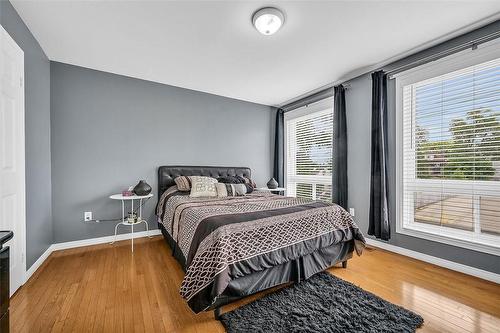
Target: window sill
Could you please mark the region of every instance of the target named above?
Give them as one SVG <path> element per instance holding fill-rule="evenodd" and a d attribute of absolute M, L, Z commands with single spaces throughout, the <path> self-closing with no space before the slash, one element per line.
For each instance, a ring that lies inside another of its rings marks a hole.
<path fill-rule="evenodd" d="M 398 223 L 396 227 L 396 233 L 423 239 L 472 250 L 493 255 L 500 256 L 500 244 L 495 244 L 495 242 L 488 244 L 471 241 L 470 239 L 465 239 L 456 235 L 447 235 L 447 236 L 427 230 L 426 226 L 422 227 L 417 224 L 415 225 L 405 225 L 403 226 Z"/>

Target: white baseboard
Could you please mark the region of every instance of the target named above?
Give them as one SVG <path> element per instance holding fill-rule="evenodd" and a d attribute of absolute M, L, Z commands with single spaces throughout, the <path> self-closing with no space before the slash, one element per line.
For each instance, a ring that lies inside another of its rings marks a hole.
<path fill-rule="evenodd" d="M 425 254 L 393 245 L 380 241 L 368 238 L 366 238 L 367 244 L 376 247 L 392 252 L 396 253 L 419 260 L 452 270 L 497 283 L 500 283 L 500 274 L 498 274 L 473 267 L 454 262 Z"/>
<path fill-rule="evenodd" d="M 25 280 L 24 283 L 32 276 L 49 256 L 52 253 L 53 249 L 52 250 L 53 245 L 50 245 L 46 250 L 26 272 L 25 276 Z"/>
<path fill-rule="evenodd" d="M 106 236 L 104 237 L 95 238 L 59 243 L 53 244 L 52 246 L 54 251 L 67 249 L 80 247 L 100 244 L 113 242 L 115 236 Z M 162 233 L 159 229 L 155 229 L 148 232 L 147 231 L 137 232 L 133 232 L 133 238 L 140 238 L 144 237 L 158 235 Z M 116 236 L 116 241 L 127 240 L 132 239 L 132 233 L 123 233 L 125 234 L 120 234 Z"/>
<path fill-rule="evenodd" d="M 25 282 L 31 277 L 49 256 L 52 252 L 61 250 L 80 247 L 100 244 L 113 242 L 115 236 L 104 236 L 106 237 L 101 237 L 81 240 L 59 243 L 52 244 L 37 260 L 26 272 L 25 277 Z M 133 234 L 133 239 L 140 238 L 150 236 L 160 235 L 161 231 L 158 229 L 154 229 L 149 231 L 135 232 Z M 132 239 L 132 233 L 124 233 L 116 236 L 116 241 L 127 240 Z"/>

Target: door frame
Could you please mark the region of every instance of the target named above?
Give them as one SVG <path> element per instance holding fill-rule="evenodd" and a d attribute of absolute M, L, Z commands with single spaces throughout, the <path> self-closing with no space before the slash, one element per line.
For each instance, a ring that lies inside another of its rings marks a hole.
<path fill-rule="evenodd" d="M 28 270 L 26 257 L 27 253 L 26 210 L 26 122 L 25 117 L 26 113 L 25 104 L 25 58 L 23 49 L 18 44 L 10 35 L 4 27 L 0 23 L 0 33 L 15 46 L 22 55 L 22 69 L 20 75 L 21 97 L 20 106 L 22 109 L 20 113 L 22 118 L 21 138 L 17 138 L 21 140 L 22 153 L 18 154 L 21 177 L 20 191 L 21 190 L 20 197 L 22 209 L 21 210 L 19 219 L 21 223 L 20 228 L 22 235 L 20 235 L 19 240 L 21 243 L 21 248 L 23 252 L 21 255 L 21 264 L 23 268 L 23 274 L 21 278 L 21 284 L 16 291 L 26 283 Z M 11 297 L 13 291 L 9 291 Z"/>

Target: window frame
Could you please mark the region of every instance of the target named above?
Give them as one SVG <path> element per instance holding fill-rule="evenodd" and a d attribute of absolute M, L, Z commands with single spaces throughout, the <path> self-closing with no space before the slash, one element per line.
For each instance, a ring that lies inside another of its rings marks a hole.
<path fill-rule="evenodd" d="M 500 41 L 495 40 L 481 45 L 475 50 L 466 50 L 455 54 L 392 76 L 391 79 L 395 78 L 396 102 L 396 222 L 396 233 L 424 239 L 500 256 L 500 236 L 489 235 L 478 232 L 477 227 L 479 223 L 477 205 L 481 204 L 478 199 L 482 192 L 487 193 L 497 192 L 500 198 L 500 181 L 497 185 L 490 181 L 474 181 L 473 211 L 475 227 L 473 232 L 442 226 L 438 226 L 416 222 L 410 215 L 411 223 L 404 220 L 403 198 L 405 193 L 403 187 L 404 172 L 403 167 L 405 162 L 403 151 L 404 142 L 403 123 L 404 119 L 403 88 L 408 85 L 427 80 L 485 62 L 500 58 Z M 431 181 L 434 185 L 437 181 L 415 178 L 418 187 L 423 186 Z M 442 182 L 456 183 L 472 181 L 448 180 L 436 180 Z M 412 134 L 412 140 L 414 140 L 414 134 Z M 410 116 L 415 117 L 414 113 Z"/>
<path fill-rule="evenodd" d="M 332 111 L 332 118 L 333 116 L 334 101 L 333 97 L 329 97 L 316 102 L 284 113 L 284 188 L 286 188 L 286 196 L 295 196 L 295 192 L 288 189 L 288 163 L 289 159 L 288 154 L 289 134 L 287 121 L 296 119 L 307 116 L 313 113 L 320 112 L 325 114 Z M 300 176 L 294 175 L 295 182 L 301 182 L 313 184 L 312 198 L 316 201 L 315 185 L 320 184 L 326 184 L 326 180 L 328 179 L 333 191 L 333 180 L 332 176 Z"/>

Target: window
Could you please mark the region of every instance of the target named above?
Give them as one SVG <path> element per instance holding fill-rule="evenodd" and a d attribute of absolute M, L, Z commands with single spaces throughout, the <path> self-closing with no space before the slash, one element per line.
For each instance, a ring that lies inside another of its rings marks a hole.
<path fill-rule="evenodd" d="M 398 114 L 398 215 L 397 232 L 402 233 L 495 254 L 500 254 L 500 53 L 497 45 L 487 45 L 474 51 L 470 50 L 411 70 L 396 77 Z"/>
<path fill-rule="evenodd" d="M 332 197 L 332 146 L 333 124 L 333 99 L 327 99 L 307 107 L 285 113 L 285 142 L 286 152 L 285 157 L 286 173 L 285 171 L 287 195 L 325 201 L 331 201 Z"/>

